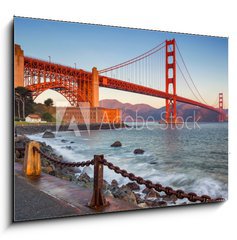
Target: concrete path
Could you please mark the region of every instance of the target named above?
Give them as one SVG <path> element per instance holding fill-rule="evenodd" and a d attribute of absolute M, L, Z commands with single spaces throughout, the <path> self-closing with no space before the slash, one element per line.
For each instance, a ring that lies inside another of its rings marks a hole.
<path fill-rule="evenodd" d="M 87 207 L 92 195 L 92 190 L 90 189 L 84 188 L 74 183 L 46 174 L 42 173 L 39 179 L 31 179 L 24 176 L 22 172 L 22 164 L 18 163 L 15 163 L 15 186 L 14 190 L 15 194 L 14 203 L 14 221 L 38 220 L 40 219 L 62 217 L 74 216 L 110 212 L 132 210 L 139 209 L 139 207 L 119 199 L 108 197 L 106 199 L 110 204 L 109 206 L 101 210 L 95 210 Z"/>

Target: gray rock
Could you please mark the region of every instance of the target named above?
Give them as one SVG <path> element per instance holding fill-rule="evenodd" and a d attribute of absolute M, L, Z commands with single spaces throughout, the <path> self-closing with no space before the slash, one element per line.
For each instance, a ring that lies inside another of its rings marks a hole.
<path fill-rule="evenodd" d="M 112 192 L 115 198 L 118 198 L 129 202 L 135 204 L 137 204 L 136 197 L 134 193 L 126 186 L 122 186 L 121 188 L 117 188 L 114 192 Z"/>
<path fill-rule="evenodd" d="M 141 198 L 141 194 L 137 193 L 135 193 L 136 200 L 137 204 L 144 203 L 145 201 L 145 200 Z"/>
<path fill-rule="evenodd" d="M 91 179 L 88 175 L 87 173 L 83 173 L 78 177 L 78 181 L 80 181 L 86 183 L 90 182 L 91 180 Z"/>
<path fill-rule="evenodd" d="M 178 199 L 176 195 L 172 194 L 174 195 L 165 195 L 161 198 L 165 201 L 169 201 L 175 203 L 177 200 Z"/>
<path fill-rule="evenodd" d="M 145 199 L 152 198 L 159 198 L 160 196 L 160 194 L 154 190 L 152 189 L 150 189 L 149 192 L 148 191 L 145 197 Z"/>
<path fill-rule="evenodd" d="M 114 197 L 111 191 L 110 190 L 106 190 L 105 192 L 104 190 L 104 195 L 108 197 Z"/>
<path fill-rule="evenodd" d="M 43 135 L 42 138 L 55 138 L 55 134 L 50 131 L 51 130 L 46 130 Z"/>
<path fill-rule="evenodd" d="M 147 194 L 150 190 L 150 189 L 146 187 L 142 192 L 143 193 Z"/>
<path fill-rule="evenodd" d="M 115 186 L 118 187 L 118 183 L 114 178 L 111 182 L 111 186 Z"/>
<path fill-rule="evenodd" d="M 149 207 L 163 207 L 167 206 L 167 203 L 164 201 L 156 201 L 146 200 L 145 204 L 146 203 Z"/>
<path fill-rule="evenodd" d="M 142 149 L 135 149 L 133 153 L 136 154 L 143 154 L 145 151 Z"/>
<path fill-rule="evenodd" d="M 134 182 L 130 182 L 125 185 L 128 187 L 133 191 L 140 190 L 140 186 L 136 183 Z"/>
<path fill-rule="evenodd" d="M 140 204 L 139 202 L 138 207 L 143 208 L 148 208 L 149 206 L 144 202 L 141 203 Z"/>
<path fill-rule="evenodd" d="M 123 144 L 119 141 L 115 141 L 111 146 L 112 147 L 121 147 L 122 145 Z"/>

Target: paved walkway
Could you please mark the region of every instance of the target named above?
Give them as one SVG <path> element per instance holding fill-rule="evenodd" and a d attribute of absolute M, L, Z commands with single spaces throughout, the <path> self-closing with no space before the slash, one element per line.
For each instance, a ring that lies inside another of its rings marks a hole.
<path fill-rule="evenodd" d="M 54 177 L 50 175 L 42 173 L 40 178 L 34 179 L 26 178 L 22 173 L 22 165 L 19 163 L 15 163 L 15 186 L 14 193 L 15 191 L 14 206 L 14 221 L 19 221 L 36 220 L 48 218 L 64 217 L 91 214 L 95 214 L 105 212 L 111 212 L 140 209 L 137 206 L 116 198 L 108 197 L 105 199 L 110 202 L 109 206 L 100 211 L 92 209 L 87 206 L 92 196 L 92 190 L 90 189 L 84 188 L 74 183 Z"/>

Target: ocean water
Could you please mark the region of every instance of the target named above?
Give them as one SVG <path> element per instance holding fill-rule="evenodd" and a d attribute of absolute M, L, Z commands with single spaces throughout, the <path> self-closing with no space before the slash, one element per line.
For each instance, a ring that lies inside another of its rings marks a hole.
<path fill-rule="evenodd" d="M 198 128 L 192 123 L 181 129 L 181 127 L 175 128 L 170 126 L 164 130 L 164 125 L 156 123 L 151 123 L 144 127 L 138 124 L 135 129 L 134 123 L 127 123 L 134 127 L 128 129 L 108 130 L 102 130 L 86 132 L 58 132 L 55 139 L 42 139 L 42 133 L 34 135 L 28 135 L 29 138 L 39 141 L 45 142 L 53 147 L 56 152 L 64 157 L 65 161 L 78 161 L 91 160 L 95 154 L 104 154 L 106 159 L 119 167 L 151 181 L 177 189 L 181 189 L 187 192 L 194 192 L 201 195 L 206 194 L 212 197 L 223 197 L 227 200 L 228 192 L 228 127 L 227 123 L 201 123 Z M 109 182 L 115 178 L 120 185 L 125 184 L 130 181 L 105 167 L 104 175 L 104 179 Z M 122 144 L 122 148 L 115 148 L 109 147 L 113 142 L 119 140 Z M 136 155 L 132 152 L 137 148 L 142 148 L 146 152 L 142 155 Z M 87 167 L 82 170 L 93 177 L 93 167 Z M 62 142 L 63 138 L 67 142 Z M 66 148 L 71 145 L 71 149 Z"/>

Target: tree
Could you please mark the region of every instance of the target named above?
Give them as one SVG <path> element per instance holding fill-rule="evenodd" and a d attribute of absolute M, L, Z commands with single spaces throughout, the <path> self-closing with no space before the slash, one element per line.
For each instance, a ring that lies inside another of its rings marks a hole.
<path fill-rule="evenodd" d="M 47 107 L 52 106 L 53 106 L 53 100 L 50 98 L 48 98 L 48 99 L 44 101 L 44 103 Z"/>
<path fill-rule="evenodd" d="M 55 120 L 55 119 L 50 113 L 46 112 L 42 114 L 42 120 L 49 122 L 54 122 Z"/>
<path fill-rule="evenodd" d="M 18 116 L 17 116 L 20 120 L 21 118 L 25 119 L 26 115 L 27 115 L 34 112 L 33 105 L 34 104 L 32 96 L 32 92 L 26 88 L 24 87 L 18 87 L 16 88 L 15 89 L 15 109 Z"/>

